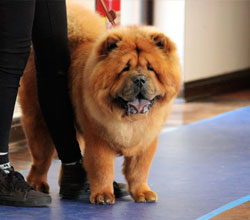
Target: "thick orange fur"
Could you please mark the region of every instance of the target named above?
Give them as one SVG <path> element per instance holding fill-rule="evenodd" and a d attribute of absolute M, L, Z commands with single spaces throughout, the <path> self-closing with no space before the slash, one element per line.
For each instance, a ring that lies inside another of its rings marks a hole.
<path fill-rule="evenodd" d="M 68 8 L 68 24 L 72 61 L 69 73 L 69 83 L 72 103 L 74 108 L 78 134 L 79 137 L 84 136 L 85 145 L 84 164 L 90 181 L 91 193 L 90 202 L 95 203 L 104 203 L 111 204 L 115 202 L 113 191 L 114 164 L 115 158 L 118 154 L 123 154 L 125 159 L 123 172 L 128 182 L 130 193 L 136 202 L 151 202 L 157 200 L 157 194 L 151 191 L 147 183 L 147 179 L 150 167 L 157 145 L 159 133 L 169 113 L 174 98 L 177 94 L 180 87 L 181 75 L 180 65 L 175 46 L 170 39 L 153 27 L 121 27 L 106 32 L 104 24 L 100 17 L 87 11 L 78 5 L 70 4 Z M 35 90 L 34 67 L 33 59 L 30 58 L 23 78 L 19 96 L 23 112 L 23 122 L 33 160 L 32 168 L 28 178 L 29 183 L 41 191 L 48 191 L 47 178 L 47 172 L 51 162 L 54 149 L 41 116 Z M 128 114 L 113 101 L 120 95 L 125 97 L 131 87 L 131 77 L 139 73 L 147 77 L 147 95 L 149 99 L 157 98 L 148 113 L 142 114 Z M 122 71 L 129 62 L 130 67 L 129 71 Z M 154 71 L 147 68 L 150 64 Z"/>

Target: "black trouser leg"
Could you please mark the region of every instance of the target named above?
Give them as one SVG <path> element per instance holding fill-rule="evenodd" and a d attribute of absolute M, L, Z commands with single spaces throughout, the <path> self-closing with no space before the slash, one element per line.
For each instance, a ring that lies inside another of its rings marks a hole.
<path fill-rule="evenodd" d="M 64 162 L 72 162 L 78 160 L 81 156 L 79 147 L 76 138 L 73 122 L 73 115 L 68 94 L 67 77 L 66 72 L 67 72 L 70 60 L 67 37 L 67 29 L 65 9 L 65 1 L 55 0 L 37 0 L 35 9 L 35 0 L 1 0 L 0 3 L 0 97 L 0 152 L 8 152 L 8 142 L 14 106 L 19 85 L 19 81 L 29 56 L 32 27 L 34 24 L 33 33 L 33 40 L 36 54 L 37 80 L 40 105 L 58 152 L 60 159 Z M 0 156 L 0 164 L 8 161 L 8 156 Z M 36 16 L 34 21 L 34 11 Z"/>
<path fill-rule="evenodd" d="M 34 0 L 27 1 L 7 0 L 1 0 L 0 3 L 0 153 L 4 153 L 8 152 L 8 143 L 15 102 L 19 85 L 19 81 L 25 67 L 30 51 L 31 36 L 34 13 L 34 7 L 35 3 Z M 0 155 L 0 164 L 6 163 L 9 161 L 8 154 Z"/>
<path fill-rule="evenodd" d="M 36 4 L 32 38 L 35 54 L 35 58 L 37 73 L 37 80 L 38 94 L 40 105 L 43 115 L 56 147 L 60 159 L 65 163 L 73 162 L 81 158 L 81 152 L 76 138 L 76 134 L 74 124 L 73 112 L 69 96 L 67 76 L 67 72 L 70 64 L 70 56 L 69 45 L 67 35 L 67 24 L 65 0 L 37 0 Z"/>

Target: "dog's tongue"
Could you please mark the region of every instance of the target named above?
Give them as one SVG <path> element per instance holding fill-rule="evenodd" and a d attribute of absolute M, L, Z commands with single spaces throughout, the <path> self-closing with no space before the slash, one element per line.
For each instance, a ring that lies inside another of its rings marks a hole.
<path fill-rule="evenodd" d="M 129 109 L 129 113 L 145 113 L 149 111 L 149 106 L 151 105 L 150 101 L 143 99 L 136 99 L 130 102 L 128 102 Z"/>

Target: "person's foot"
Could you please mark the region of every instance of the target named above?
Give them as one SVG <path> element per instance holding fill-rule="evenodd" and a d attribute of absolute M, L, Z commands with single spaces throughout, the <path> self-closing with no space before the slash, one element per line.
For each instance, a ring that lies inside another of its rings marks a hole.
<path fill-rule="evenodd" d="M 87 178 L 87 174 L 83 167 L 81 161 L 73 165 L 68 165 L 62 164 L 61 168 L 60 181 L 59 179 L 60 190 L 59 195 L 60 193 L 61 198 L 65 199 L 76 200 L 87 200 L 88 202 L 90 195 L 90 188 L 89 183 Z M 115 182 L 113 183 L 114 189 L 114 193 L 116 197 L 117 198 L 119 198 L 129 195 L 128 188 L 127 190 L 127 185 L 125 184 Z"/>
<path fill-rule="evenodd" d="M 113 183 L 115 197 L 118 198 L 119 198 L 130 195 L 129 191 L 128 190 L 128 185 L 123 183 L 117 183 L 115 180 Z"/>
<path fill-rule="evenodd" d="M 17 172 L 13 170 L 15 169 L 11 168 L 7 170 L 6 171 L 1 169 L 0 170 L 0 205 L 17 206 L 45 206 L 50 204 L 51 203 L 51 199 L 50 195 L 34 190 L 24 179 L 24 177 L 18 172 Z"/>

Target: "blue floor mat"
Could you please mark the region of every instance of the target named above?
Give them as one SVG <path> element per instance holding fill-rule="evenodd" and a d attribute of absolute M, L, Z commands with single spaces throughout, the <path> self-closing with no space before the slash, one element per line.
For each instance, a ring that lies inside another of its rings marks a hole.
<path fill-rule="evenodd" d="M 202 216 L 205 216 L 199 219 L 208 219 L 206 214 L 226 204 L 246 196 L 250 194 L 250 107 L 246 107 L 238 110 L 217 116 L 213 118 L 177 128 L 173 130 L 161 133 L 157 152 L 152 165 L 149 177 L 149 184 L 153 190 L 157 192 L 160 200 L 156 203 L 144 204 L 134 203 L 130 196 L 116 200 L 115 205 L 110 205 L 104 206 L 98 205 L 94 205 L 84 202 L 61 200 L 58 195 L 59 188 L 57 182 L 59 166 L 59 161 L 54 162 L 49 173 L 49 182 L 53 199 L 52 203 L 49 207 L 41 208 L 23 208 L 0 206 L 0 219 L 3 220 L 28 220 L 33 219 L 40 220 L 52 220 L 63 219 L 67 220 L 88 219 L 105 219 L 109 220 L 116 219 L 155 220 L 153 219 L 176 220 L 194 220 Z M 116 181 L 125 182 L 121 172 L 122 158 L 117 158 L 115 176 Z M 28 171 L 23 171 L 23 175 L 27 175 Z"/>

